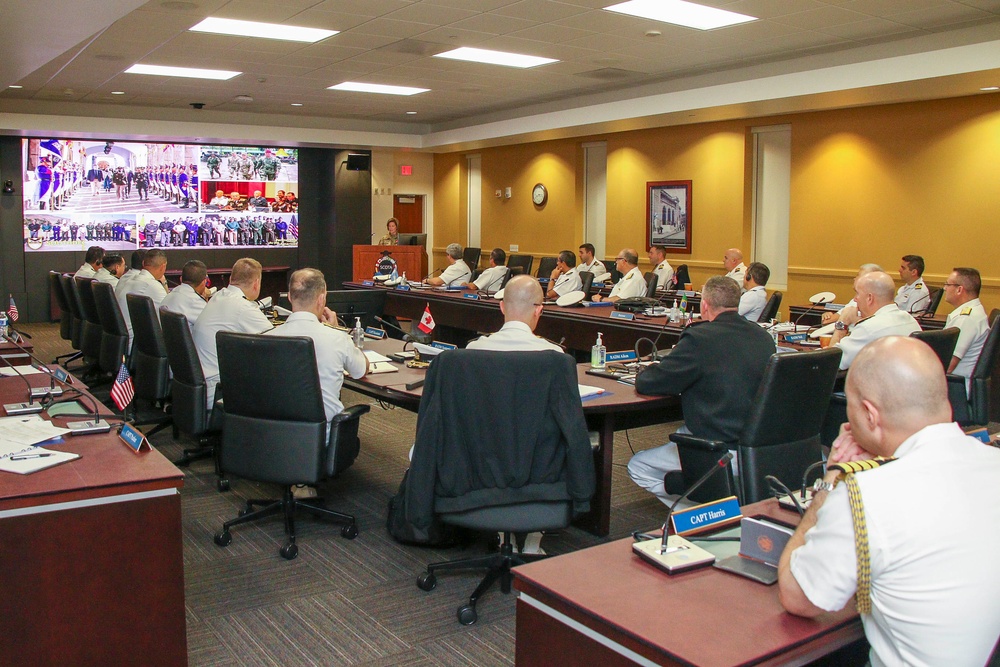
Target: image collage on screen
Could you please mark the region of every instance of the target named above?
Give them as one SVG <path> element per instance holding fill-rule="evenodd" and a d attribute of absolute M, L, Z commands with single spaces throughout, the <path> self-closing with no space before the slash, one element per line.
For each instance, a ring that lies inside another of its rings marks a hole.
<path fill-rule="evenodd" d="M 107 251 L 124 252 L 139 248 L 297 247 L 298 239 L 298 150 L 285 148 L 51 139 L 26 139 L 22 142 L 24 237 L 26 251 L 85 251 L 90 245 L 100 245 Z"/>

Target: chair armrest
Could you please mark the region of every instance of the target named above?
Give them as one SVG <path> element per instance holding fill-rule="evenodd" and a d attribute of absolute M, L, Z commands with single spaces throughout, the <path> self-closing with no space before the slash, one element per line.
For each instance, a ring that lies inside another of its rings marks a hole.
<path fill-rule="evenodd" d="M 672 433 L 669 437 L 670 441 L 684 447 L 691 447 L 698 450 L 723 454 L 729 450 L 730 446 L 720 441 L 709 440 L 688 434 Z"/>
<path fill-rule="evenodd" d="M 834 405 L 839 405 L 846 406 L 847 402 L 846 393 L 841 391 L 832 393 L 830 399 L 830 403 Z"/>
<path fill-rule="evenodd" d="M 946 379 L 948 384 L 960 384 L 964 388 L 967 378 L 953 373 L 946 373 Z"/>
<path fill-rule="evenodd" d="M 360 419 L 360 417 L 370 411 L 370 405 L 364 404 L 357 404 L 345 409 L 331 420 L 331 426 L 339 424 L 347 421 Z"/>

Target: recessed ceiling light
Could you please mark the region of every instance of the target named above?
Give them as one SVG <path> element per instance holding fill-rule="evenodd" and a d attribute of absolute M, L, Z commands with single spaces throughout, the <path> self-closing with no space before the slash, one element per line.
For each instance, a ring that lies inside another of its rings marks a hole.
<path fill-rule="evenodd" d="M 758 20 L 754 17 L 681 0 L 629 0 L 629 1 L 605 7 L 605 10 L 703 30 L 708 30 Z"/>
<path fill-rule="evenodd" d="M 987 92 L 995 91 L 1000 90 L 1000 86 L 987 86 L 989 87 L 984 87 L 980 88 L 980 91 Z"/>
<path fill-rule="evenodd" d="M 291 103 L 291 106 L 296 107 L 301 107 L 304 105 L 301 103 Z"/>
<path fill-rule="evenodd" d="M 24 87 L 20 85 L 11 85 L 7 87 L 11 89 L 21 89 Z"/>
<path fill-rule="evenodd" d="M 435 57 L 521 68 L 530 68 L 559 61 L 554 59 L 520 54 L 467 47 L 463 47 L 435 55 Z"/>
<path fill-rule="evenodd" d="M 358 82 L 352 82 L 348 81 L 329 87 L 330 90 L 335 90 L 357 92 L 362 92 L 408 96 L 430 91 L 429 89 Z"/>
<path fill-rule="evenodd" d="M 192 27 L 190 31 L 291 41 L 313 43 L 323 40 L 338 33 L 337 31 L 295 26 L 209 17 Z"/>
<path fill-rule="evenodd" d="M 194 78 L 198 78 L 218 80 L 228 80 L 243 73 L 242 72 L 219 70 L 151 65 L 136 64 L 124 71 L 127 73 Z"/>
<path fill-rule="evenodd" d="M 125 92 L 123 91 L 113 91 L 112 90 L 111 95 L 125 95 Z"/>
<path fill-rule="evenodd" d="M 418 113 L 415 111 L 406 111 L 406 114 L 409 115 L 415 115 Z"/>

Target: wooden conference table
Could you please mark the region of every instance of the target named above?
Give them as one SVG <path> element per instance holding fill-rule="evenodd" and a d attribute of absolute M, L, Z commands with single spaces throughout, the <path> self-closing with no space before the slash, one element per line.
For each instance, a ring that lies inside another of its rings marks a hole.
<path fill-rule="evenodd" d="M 562 340 L 568 350 L 579 355 L 588 355 L 600 331 L 608 351 L 631 350 L 639 338 L 659 339 L 658 348 L 662 350 L 673 346 L 678 340 L 681 330 L 681 326 L 668 324 L 665 317 L 649 317 L 639 314 L 634 321 L 612 319 L 613 306 L 594 307 L 545 305 L 535 333 L 555 342 Z M 505 321 L 498 300 L 491 298 L 471 299 L 466 297 L 469 291 L 446 291 L 431 289 L 413 289 L 405 291 L 348 281 L 343 287 L 350 289 L 378 289 L 386 291 L 385 314 L 419 321 L 428 304 L 436 324 L 435 339 L 461 345 L 482 332 L 491 333 L 500 329 Z"/>
<path fill-rule="evenodd" d="M 26 351 L 23 351 L 8 341 L 4 340 L 0 342 L 0 360 L 0 366 L 13 365 L 27 365 L 31 363 L 29 354 L 34 350 L 30 340 L 24 340 L 19 344 Z"/>
<path fill-rule="evenodd" d="M 516 615 L 516 666 L 523 667 L 542 665 L 617 667 L 627 665 L 694 665 L 708 667 L 805 664 L 861 639 L 865 634 L 853 605 L 837 613 L 826 613 L 813 620 L 788 615 L 779 604 L 776 586 L 768 586 L 709 567 L 671 576 L 640 559 L 631 552 L 632 538 L 628 538 L 514 568 L 514 586 L 519 592 Z M 765 514 L 796 524 L 798 515 L 780 509 L 772 498 L 743 508 L 743 515 Z"/>
<path fill-rule="evenodd" d="M 79 453 L 81 458 L 24 476 L 0 471 L 0 607 L 5 630 L 0 634 L 0 655 L 4 665 L 187 665 L 180 494 L 184 475 L 156 450 L 135 453 L 112 432 L 70 437 L 48 449 Z M 25 402 L 28 389 L 19 377 L 0 378 L 0 403 Z M 31 386 L 48 386 L 45 375 L 28 375 Z M 53 421 L 63 426 L 68 419 L 57 417 Z M 102 416 L 111 414 L 101 405 Z M 69 420 L 87 419 L 76 415 Z"/>
<path fill-rule="evenodd" d="M 598 535 L 607 535 L 610 528 L 610 517 L 612 482 L 613 438 L 615 431 L 641 427 L 681 419 L 680 402 L 677 396 L 643 396 L 636 393 L 633 387 L 608 379 L 586 374 L 587 365 L 578 365 L 579 383 L 604 388 L 606 393 L 585 400 L 583 406 L 588 428 L 599 434 L 599 448 L 594 454 L 596 478 L 596 488 L 591 511 L 576 521 L 576 525 Z M 344 386 L 360 393 L 412 411 L 418 412 L 422 388 L 406 389 L 406 385 L 423 379 L 427 371 L 408 368 L 397 362 L 398 372 L 371 374 L 357 381 L 347 376 Z M 371 349 L 387 356 L 402 349 L 403 345 L 399 340 L 386 339 L 380 341 L 366 340 L 366 349 Z"/>

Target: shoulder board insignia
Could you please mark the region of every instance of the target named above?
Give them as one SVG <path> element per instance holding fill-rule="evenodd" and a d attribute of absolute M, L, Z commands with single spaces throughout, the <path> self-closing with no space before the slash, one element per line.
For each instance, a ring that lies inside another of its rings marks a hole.
<path fill-rule="evenodd" d="M 916 290 L 922 289 L 924 286 L 922 282 L 918 282 L 916 283 L 915 283 L 913 288 Z"/>
<path fill-rule="evenodd" d="M 633 275 L 631 272 L 627 275 L 626 275 L 624 279 L 627 280 L 632 279 Z"/>
<path fill-rule="evenodd" d="M 837 470 L 846 474 L 851 474 L 873 469 L 892 462 L 897 459 L 889 457 L 876 457 L 875 459 L 836 463 L 829 466 L 827 470 Z"/>
<path fill-rule="evenodd" d="M 971 315 L 973 309 L 970 307 L 965 307 L 960 313 L 960 315 L 966 316 Z"/>

